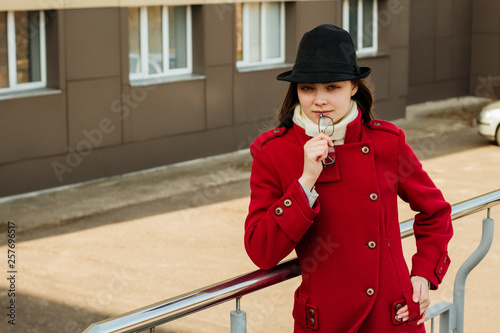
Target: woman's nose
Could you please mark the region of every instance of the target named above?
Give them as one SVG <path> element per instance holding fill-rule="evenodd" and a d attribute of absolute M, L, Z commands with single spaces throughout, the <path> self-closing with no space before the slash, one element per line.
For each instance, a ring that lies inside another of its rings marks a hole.
<path fill-rule="evenodd" d="M 327 101 L 321 93 L 319 93 L 315 96 L 314 103 L 317 105 L 326 105 L 327 103 Z"/>

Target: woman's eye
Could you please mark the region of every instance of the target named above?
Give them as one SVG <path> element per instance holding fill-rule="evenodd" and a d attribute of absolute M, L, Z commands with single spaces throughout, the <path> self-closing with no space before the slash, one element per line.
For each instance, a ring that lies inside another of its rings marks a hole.
<path fill-rule="evenodd" d="M 312 88 L 308 86 L 304 86 L 300 88 L 302 91 L 308 91 L 312 90 Z"/>
<path fill-rule="evenodd" d="M 333 85 L 331 85 L 329 86 L 328 87 L 329 90 L 334 90 L 339 88 L 340 87 Z"/>

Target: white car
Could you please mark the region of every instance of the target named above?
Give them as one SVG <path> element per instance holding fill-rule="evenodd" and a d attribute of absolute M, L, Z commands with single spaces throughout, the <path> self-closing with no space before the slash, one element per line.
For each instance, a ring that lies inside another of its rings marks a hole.
<path fill-rule="evenodd" d="M 477 119 L 477 128 L 479 134 L 486 137 L 491 140 L 495 141 L 497 145 L 500 145 L 500 100 L 492 103 L 485 106 L 480 113 Z"/>

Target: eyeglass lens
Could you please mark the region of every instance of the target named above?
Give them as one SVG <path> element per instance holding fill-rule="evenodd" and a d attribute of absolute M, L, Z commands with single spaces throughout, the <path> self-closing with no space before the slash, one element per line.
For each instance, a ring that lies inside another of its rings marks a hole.
<path fill-rule="evenodd" d="M 332 136 L 334 132 L 334 125 L 333 120 L 329 117 L 324 116 L 320 116 L 318 124 L 319 128 L 319 131 L 324 133 L 328 135 L 328 136 Z"/>
<path fill-rule="evenodd" d="M 334 132 L 334 125 L 333 120 L 329 117 L 321 115 L 320 116 L 318 123 L 319 131 L 324 133 L 328 135 L 328 136 L 332 136 Z M 326 159 L 322 162 L 324 167 L 335 163 L 336 157 L 335 147 L 329 147 L 329 154 Z"/>

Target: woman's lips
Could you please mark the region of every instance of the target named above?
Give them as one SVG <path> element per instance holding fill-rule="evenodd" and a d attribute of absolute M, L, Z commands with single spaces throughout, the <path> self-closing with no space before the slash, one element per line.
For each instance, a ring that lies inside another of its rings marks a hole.
<path fill-rule="evenodd" d="M 324 116 L 328 116 L 332 111 L 313 111 L 313 113 L 317 114 L 319 116 L 320 114 Z"/>

